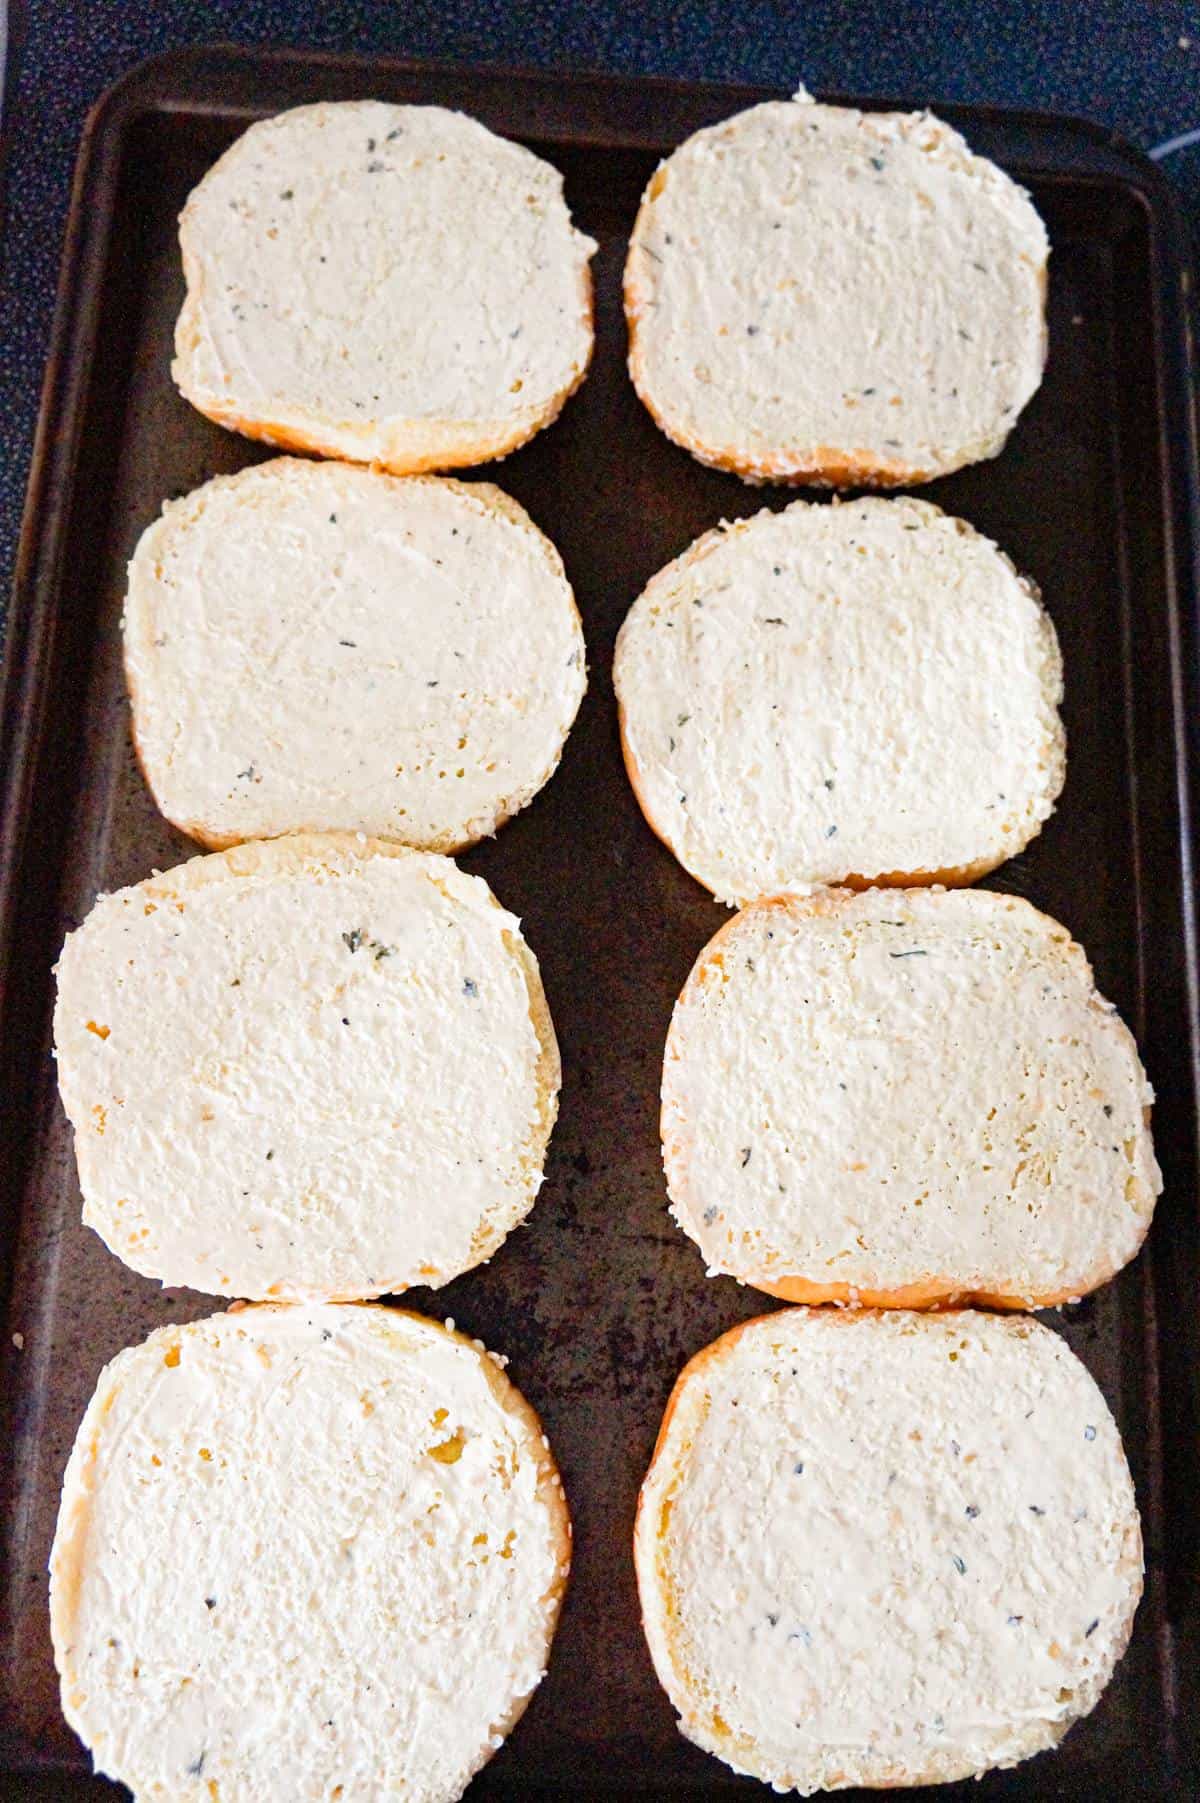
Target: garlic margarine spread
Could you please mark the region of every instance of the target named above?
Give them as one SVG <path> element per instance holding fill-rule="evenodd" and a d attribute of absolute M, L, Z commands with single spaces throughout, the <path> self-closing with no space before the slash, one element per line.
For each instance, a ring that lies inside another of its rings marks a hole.
<path fill-rule="evenodd" d="M 124 620 L 125 658 L 138 756 L 161 810 L 181 829 L 210 846 L 297 831 L 362 830 L 429 850 L 451 852 L 486 835 L 528 802 L 553 772 L 587 683 L 580 619 L 557 552 L 518 505 L 496 487 L 432 477 L 399 478 L 341 463 L 279 458 L 212 481 L 167 508 L 142 536 L 130 565 Z"/>
<path fill-rule="evenodd" d="M 515 1722 L 545 1669 L 569 1562 L 570 1524 L 555 1465 L 534 1414 L 483 1348 L 421 1317 L 375 1306 L 256 1307 L 161 1329 L 104 1370 L 68 1463 L 51 1563 L 51 1622 L 64 1711 L 103 1773 L 127 1783 L 140 1803 L 274 1803 L 402 1797 L 416 1803 L 452 1803 Z"/>
<path fill-rule="evenodd" d="M 1142 1583 L 1141 1537 L 1133 1489 L 1116 1427 L 1095 1382 L 1056 1333 L 1029 1319 L 964 1312 L 940 1316 L 791 1309 L 735 1328 L 688 1364 L 675 1389 L 638 1509 L 636 1560 L 646 1633 L 657 1670 L 690 1740 L 782 1791 L 942 1783 L 1013 1763 L 1052 1745 L 1096 1703 L 1127 1643 Z"/>
<path fill-rule="evenodd" d="M 843 880 L 970 880 L 1021 850 L 1048 817 L 1063 783 L 1062 665 L 1054 629 L 1034 590 L 988 538 L 927 502 L 875 498 L 829 506 L 802 502 L 708 533 L 652 579 L 621 627 L 614 668 L 626 763 L 648 821 L 692 873 L 722 899 L 739 901 Z"/>
<path fill-rule="evenodd" d="M 646 190 L 629 249 L 625 280 L 632 378 L 643 401 L 667 434 L 701 459 L 755 480 L 894 485 L 920 481 L 997 453 L 1041 379 L 1046 349 L 1044 306 L 1048 245 L 1045 229 L 1026 193 L 993 163 L 972 153 L 960 135 L 930 114 L 873 113 L 822 105 L 804 96 L 757 106 L 691 136 L 660 166 Z"/>
<path fill-rule="evenodd" d="M 1065 929 L 1020 898 L 977 890 L 873 890 L 858 894 L 836 890 L 757 903 L 734 918 L 702 952 L 674 1010 L 663 1064 L 663 1156 L 673 1211 L 710 1266 L 790 1300 L 921 1304 L 960 1298 L 1044 1308 L 1072 1299 L 1106 1281 L 1137 1253 L 1162 1184 L 1148 1125 L 1152 1094 L 1128 1028 L 1095 988 L 1087 957 Z"/>
<path fill-rule="evenodd" d="M 586 372 L 592 349 L 591 255 L 597 247 L 571 224 L 557 169 L 463 114 L 442 108 L 359 101 L 303 106 L 252 125 L 194 189 L 181 216 L 180 237 L 187 294 L 176 328 L 173 377 L 188 401 L 226 426 L 278 445 L 379 464 L 396 472 L 457 467 L 504 455 L 552 419 Z"/>
<path fill-rule="evenodd" d="M 132 1267 L 163 1282 L 232 1297 L 295 1299 L 356 1298 L 439 1284 L 487 1259 L 534 1204 L 557 1102 L 559 1055 L 538 971 L 514 917 L 499 906 L 481 879 L 465 875 L 448 859 L 350 835 L 298 836 L 214 854 L 99 899 L 59 959 L 55 1038 L 61 1094 L 73 1127 L 86 1222 Z"/>

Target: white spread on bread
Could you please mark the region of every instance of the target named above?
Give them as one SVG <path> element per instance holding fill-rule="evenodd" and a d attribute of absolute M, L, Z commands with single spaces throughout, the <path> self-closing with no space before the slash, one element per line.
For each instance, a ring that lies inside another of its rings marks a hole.
<path fill-rule="evenodd" d="M 662 1129 L 667 1180 L 675 1216 L 701 1248 L 710 1268 L 797 1299 L 878 1300 L 911 1289 L 921 1301 L 974 1296 L 1045 1307 L 1080 1295 L 1105 1281 L 1135 1255 L 1148 1228 L 1161 1182 L 1147 1122 L 1152 1095 L 1128 1028 L 1096 990 L 1087 957 L 1065 929 L 1020 898 L 977 890 L 871 890 L 760 902 L 734 918 L 703 951 L 674 1010 L 664 1063 Z M 778 1290 L 794 1279 L 810 1289 Z"/>
<path fill-rule="evenodd" d="M 401 1796 L 419 1803 L 450 1803 L 500 1743 L 544 1673 L 569 1559 L 569 1520 L 554 1464 L 534 1415 L 486 1352 L 434 1323 L 393 1309 L 322 1306 L 242 1310 L 158 1332 L 105 1368 L 67 1469 L 51 1568 L 51 1619 L 65 1714 L 105 1773 L 125 1781 L 139 1798 L 231 1803 Z"/>
<path fill-rule="evenodd" d="M 85 1219 L 130 1266 L 163 1282 L 236 1297 L 354 1298 L 443 1283 L 489 1257 L 534 1203 L 557 1101 L 559 1056 L 535 960 L 483 880 L 462 874 L 450 860 L 350 835 L 282 839 L 212 855 L 102 898 L 65 945 L 58 968 L 55 1038 L 62 1100 L 74 1128 Z"/>
<path fill-rule="evenodd" d="M 906 498 L 825 506 L 801 502 L 707 534 L 652 579 L 620 630 L 614 672 L 627 764 L 649 822 L 692 873 L 723 899 L 742 900 L 847 878 L 976 876 L 1019 851 L 1047 819 L 1063 781 L 1062 666 L 1053 626 L 1030 586 L 989 539 L 933 506 Z"/>
<path fill-rule="evenodd" d="M 659 167 L 646 192 L 630 245 L 625 282 L 633 379 L 644 402 L 670 436 L 702 459 L 756 479 L 895 484 L 928 478 L 998 452 L 1021 410 L 1039 385 L 1045 357 L 1044 296 L 1048 244 L 1044 227 L 1027 195 L 992 162 L 972 154 L 960 135 L 930 114 L 873 113 L 822 105 L 803 97 L 760 105 L 691 136 Z"/>
<path fill-rule="evenodd" d="M 558 170 L 459 112 L 361 101 L 304 106 L 252 125 L 193 190 L 180 221 L 187 296 L 176 328 L 174 376 L 184 395 L 211 418 L 268 442 L 381 464 L 398 472 L 459 466 L 506 453 L 551 420 L 586 371 L 592 348 L 590 258 L 596 245 L 572 227 Z"/>
<path fill-rule="evenodd" d="M 135 740 L 151 789 L 167 818 L 208 845 L 304 830 L 359 829 L 431 850 L 452 851 L 489 833 L 534 795 L 554 770 L 587 682 L 580 620 L 558 554 L 519 506 L 495 487 L 432 477 L 397 478 L 346 464 L 280 458 L 210 482 L 175 502 L 143 533 L 130 566 L 124 631 Z"/>
<path fill-rule="evenodd" d="M 1057 1334 L 1033 1321 L 965 1312 L 936 1316 L 786 1310 L 735 1329 L 691 1361 L 676 1387 L 639 1507 L 636 1551 L 645 1627 L 658 1673 L 692 1741 L 783 1791 L 936 1783 L 1011 1764 L 1049 1746 L 1094 1706 L 1127 1642 L 1141 1587 L 1141 1539 L 1134 1494 L 1117 1429 L 1094 1381 Z"/>

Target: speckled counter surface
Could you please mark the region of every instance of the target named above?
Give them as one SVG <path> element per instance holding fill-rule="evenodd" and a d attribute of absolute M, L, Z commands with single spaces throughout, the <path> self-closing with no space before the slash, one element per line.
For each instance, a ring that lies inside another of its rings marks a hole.
<path fill-rule="evenodd" d="M 4 121 L 6 188 L 0 255 L 0 607 L 8 594 L 44 366 L 73 161 L 86 111 L 106 86 L 146 55 L 203 41 L 269 42 L 572 70 L 585 68 L 788 86 L 801 79 L 814 90 L 1050 109 L 1090 116 L 1148 149 L 1200 124 L 1200 3 L 1183 0 L 862 0 L 681 0 L 274 0 L 38 0 L 30 7 L 17 0 L 10 23 L 10 56 Z M 1193 217 L 1200 217 L 1199 143 L 1165 161 Z"/>

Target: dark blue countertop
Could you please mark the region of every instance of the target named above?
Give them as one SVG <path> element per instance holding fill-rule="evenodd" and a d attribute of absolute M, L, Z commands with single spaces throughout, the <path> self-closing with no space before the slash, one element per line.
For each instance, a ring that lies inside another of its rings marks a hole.
<path fill-rule="evenodd" d="M 8 593 L 50 325 L 72 167 L 85 113 L 105 87 L 140 59 L 163 50 L 208 41 L 269 42 L 569 70 L 589 69 L 795 86 L 929 102 L 985 103 L 1065 111 L 1097 119 L 1148 150 L 1200 124 L 1200 3 L 1177 0 L 861 0 L 681 0 L 359 0 L 38 0 L 29 8 L 19 1 L 12 10 L 4 119 L 5 193 L 0 273 L 0 598 Z M 1192 217 L 1200 220 L 1200 142 L 1164 159 Z"/>

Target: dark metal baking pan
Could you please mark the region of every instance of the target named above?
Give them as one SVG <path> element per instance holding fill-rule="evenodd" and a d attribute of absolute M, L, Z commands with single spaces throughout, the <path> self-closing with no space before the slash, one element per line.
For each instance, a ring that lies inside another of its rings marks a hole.
<path fill-rule="evenodd" d="M 45 1568 L 62 1466 L 101 1362 L 160 1323 L 211 1311 L 211 1299 L 161 1290 L 124 1268 L 81 1226 L 73 1157 L 49 1058 L 51 963 L 98 890 L 133 881 L 194 851 L 157 816 L 131 754 L 117 638 L 125 560 L 164 498 L 264 454 L 195 414 L 171 388 L 171 327 L 182 295 L 174 219 L 190 187 L 249 119 L 318 97 L 374 96 L 461 106 L 559 164 L 578 223 L 596 238 L 598 351 L 590 378 L 557 424 L 495 471 L 561 548 L 586 621 L 592 684 L 559 772 L 531 809 L 465 859 L 520 916 L 541 963 L 565 1058 L 562 1110 L 538 1207 L 489 1267 L 411 1302 L 457 1321 L 511 1358 L 513 1374 L 542 1415 L 563 1469 L 577 1529 L 575 1575 L 548 1676 L 518 1731 L 475 1786 L 478 1796 L 749 1796 L 755 1788 L 682 1741 L 643 1648 L 629 1550 L 635 1498 L 670 1384 L 685 1358 L 728 1326 L 771 1305 L 727 1279 L 712 1281 L 666 1214 L 657 1135 L 659 1068 L 669 1009 L 695 955 L 724 916 L 646 828 L 621 768 L 610 677 L 612 642 L 627 606 L 653 571 L 714 522 L 790 499 L 699 467 L 653 428 L 626 377 L 618 278 L 637 199 L 657 158 L 693 129 L 763 97 L 750 89 L 487 72 L 302 54 L 203 49 L 146 64 L 107 95 L 90 120 L 81 154 L 10 628 L 4 696 L 0 1033 L 6 1128 L 0 1164 L 8 1291 L 4 1378 L 9 1453 L 2 1523 L 8 1563 L 0 1681 L 2 1757 L 19 1797 L 109 1795 L 60 1717 L 47 1629 Z M 1030 850 L 991 879 L 1062 918 L 1091 951 L 1101 985 L 1135 1027 L 1159 1098 L 1154 1126 L 1167 1184 L 1147 1250 L 1115 1283 L 1055 1320 L 1100 1381 L 1124 1433 L 1147 1530 L 1148 1583 L 1131 1647 L 1102 1703 L 1057 1752 L 944 1797 L 1194 1796 L 1200 1783 L 1198 1326 L 1196 949 L 1190 862 L 1196 739 L 1196 519 L 1182 233 L 1165 185 L 1150 163 L 1090 127 L 1062 120 L 946 107 L 945 115 L 1030 187 L 1053 238 L 1048 376 L 1001 457 L 925 491 L 996 538 L 1041 585 L 1065 650 L 1070 771 L 1060 809 Z"/>

